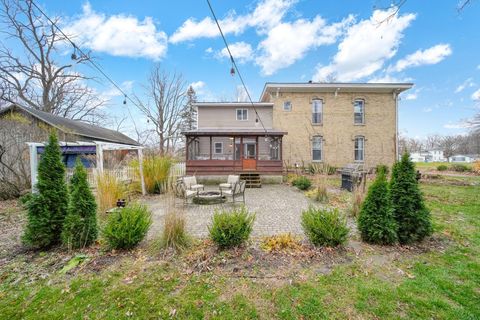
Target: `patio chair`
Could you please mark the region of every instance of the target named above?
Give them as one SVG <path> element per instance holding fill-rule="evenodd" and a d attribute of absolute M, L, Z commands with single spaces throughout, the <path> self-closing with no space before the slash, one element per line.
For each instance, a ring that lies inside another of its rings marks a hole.
<path fill-rule="evenodd" d="M 183 199 L 185 205 L 188 204 L 188 199 L 192 199 L 196 196 L 197 196 L 199 191 L 197 190 L 191 190 L 187 189 L 185 183 L 182 181 L 177 181 L 175 188 L 175 192 L 176 196 Z"/>
<path fill-rule="evenodd" d="M 204 185 L 200 184 L 198 184 L 195 176 L 187 176 L 182 178 L 183 183 L 184 183 L 187 190 L 197 191 L 201 189 L 202 190 L 204 190 Z"/>
<path fill-rule="evenodd" d="M 219 187 L 220 191 L 224 190 L 228 190 L 232 189 L 233 185 L 237 182 L 239 181 L 239 175 L 229 175 L 228 174 L 227 183 L 223 183 L 219 184 Z"/>
<path fill-rule="evenodd" d="M 245 190 L 246 182 L 242 180 L 239 181 L 234 183 L 232 189 L 226 190 L 224 190 L 220 189 L 221 193 L 221 195 L 228 196 L 232 197 L 232 203 L 235 203 L 237 197 L 238 199 L 241 195 L 244 205 L 245 203 Z"/>

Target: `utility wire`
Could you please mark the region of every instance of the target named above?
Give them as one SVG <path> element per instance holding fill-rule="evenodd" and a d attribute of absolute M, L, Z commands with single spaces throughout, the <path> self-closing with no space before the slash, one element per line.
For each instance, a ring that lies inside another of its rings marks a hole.
<path fill-rule="evenodd" d="M 229 55 L 231 61 L 238 75 L 244 89 L 246 93 L 250 103 L 255 111 L 256 117 L 259 121 L 263 128 L 266 134 L 268 132 L 263 123 L 262 119 L 261 119 L 253 102 L 249 92 L 246 86 L 242 76 L 236 63 L 231 52 L 225 36 L 222 30 L 214 11 L 212 6 L 210 2 L 210 0 L 206 0 L 210 10 L 218 28 Z"/>
<path fill-rule="evenodd" d="M 34 0 L 31 0 L 31 2 L 35 7 L 63 36 L 69 43 L 73 46 L 74 50 L 78 50 L 82 56 L 87 57 L 89 56 L 70 39 L 56 23 L 36 4 Z M 133 99 L 131 99 L 121 87 L 112 79 L 104 72 L 100 65 L 91 59 L 86 60 L 109 81 L 118 91 L 124 95 L 125 99 L 127 99 L 138 108 L 140 108 Z M 127 105 L 127 110 L 132 120 L 135 127 L 136 127 L 135 121 Z"/>

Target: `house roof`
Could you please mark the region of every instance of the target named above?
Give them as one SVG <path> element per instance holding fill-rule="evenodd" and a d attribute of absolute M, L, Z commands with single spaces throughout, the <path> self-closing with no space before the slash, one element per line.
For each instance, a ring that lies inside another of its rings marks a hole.
<path fill-rule="evenodd" d="M 259 100 L 263 102 L 267 100 L 266 94 L 269 92 L 313 92 L 311 93 L 320 92 L 357 92 L 361 93 L 376 92 L 394 92 L 399 93 L 413 87 L 413 83 L 318 83 L 314 82 L 300 83 L 282 83 L 266 82 Z"/>
<path fill-rule="evenodd" d="M 236 135 L 241 136 L 262 136 L 266 135 L 277 136 L 282 136 L 287 134 L 287 132 L 281 130 L 273 129 L 267 129 L 265 130 L 257 128 L 250 128 L 246 129 L 236 128 L 227 129 L 221 128 L 222 129 L 212 128 L 205 128 L 203 129 L 191 130 L 187 131 L 183 131 L 182 134 L 186 136 L 232 136 Z"/>
<path fill-rule="evenodd" d="M 17 105 L 12 105 L 0 111 L 1 114 L 11 110 L 17 109 L 21 110 L 42 121 L 54 127 L 63 132 L 74 134 L 98 140 L 117 143 L 121 144 L 136 145 L 136 146 L 140 145 L 138 142 L 123 134 L 117 131 L 90 124 L 80 121 L 73 120 L 55 115 L 35 109 Z"/>
<path fill-rule="evenodd" d="M 215 106 L 226 107 L 251 107 L 252 103 L 248 102 L 199 102 L 194 104 L 195 106 L 200 107 L 211 107 Z M 254 102 L 253 105 L 256 107 L 273 107 L 274 103 L 262 102 Z"/>

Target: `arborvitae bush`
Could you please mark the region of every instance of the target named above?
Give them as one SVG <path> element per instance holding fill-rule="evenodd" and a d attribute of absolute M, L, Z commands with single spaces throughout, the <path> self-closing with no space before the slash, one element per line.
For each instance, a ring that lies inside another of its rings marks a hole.
<path fill-rule="evenodd" d="M 38 181 L 36 185 L 37 193 L 33 194 L 27 204 L 28 210 L 28 220 L 23 238 L 24 243 L 33 247 L 40 248 L 45 248 L 57 244 L 61 241 L 61 234 L 65 217 L 67 212 L 68 198 L 67 186 L 65 180 L 65 168 L 62 159 L 61 152 L 56 134 L 52 133 L 41 157 L 38 167 Z"/>
<path fill-rule="evenodd" d="M 63 244 L 70 248 L 80 248 L 88 246 L 96 240 L 98 234 L 96 213 L 97 207 L 94 196 L 90 189 L 87 178 L 87 173 L 81 161 L 77 159 L 75 170 L 70 182 L 68 211 L 64 223 L 62 235 L 62 240 Z"/>
<path fill-rule="evenodd" d="M 340 213 L 338 209 L 324 209 L 311 207 L 307 210 L 302 212 L 302 226 L 305 233 L 314 246 L 328 246 L 333 247 L 342 244 L 346 242 L 349 230 L 346 224 L 346 219 Z"/>
<path fill-rule="evenodd" d="M 438 171 L 444 171 L 448 170 L 448 169 L 447 165 L 445 165 L 441 164 L 443 165 L 438 165 L 437 168 Z"/>
<path fill-rule="evenodd" d="M 432 229 L 430 213 L 425 206 L 416 176 L 415 166 L 406 152 L 402 157 L 400 162 L 396 163 L 393 168 L 391 181 L 390 185 L 394 216 L 397 222 L 398 228 L 398 239 L 400 243 L 405 244 L 421 240 L 432 233 Z"/>
<path fill-rule="evenodd" d="M 376 244 L 394 244 L 397 240 L 397 225 L 394 217 L 391 199 L 384 168 L 377 173 L 376 179 L 370 187 L 361 208 L 358 220 L 358 227 L 361 233 L 361 237 L 366 242 Z"/>
<path fill-rule="evenodd" d="M 124 208 L 120 208 L 109 215 L 105 226 L 102 231 L 103 236 L 106 240 L 107 244 L 110 249 L 129 249 L 134 247 L 144 239 L 152 222 L 150 210 L 149 211 L 145 205 L 133 204 Z"/>
<path fill-rule="evenodd" d="M 212 223 L 209 227 L 210 238 L 221 248 L 228 248 L 240 245 L 248 239 L 253 227 L 253 225 L 255 218 L 255 214 L 249 213 L 247 209 L 243 206 L 240 208 L 235 208 L 230 211 L 215 211 L 212 219 Z"/>

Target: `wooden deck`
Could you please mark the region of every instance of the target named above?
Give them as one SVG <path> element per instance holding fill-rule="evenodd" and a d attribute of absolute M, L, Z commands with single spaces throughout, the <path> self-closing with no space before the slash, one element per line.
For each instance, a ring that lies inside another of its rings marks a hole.
<path fill-rule="evenodd" d="M 186 163 L 186 175 L 219 175 L 238 174 L 246 172 L 258 173 L 264 175 L 281 175 L 283 171 L 283 165 L 281 160 L 256 160 L 254 165 L 251 161 L 246 165 L 242 164 L 242 160 L 188 160 Z"/>

